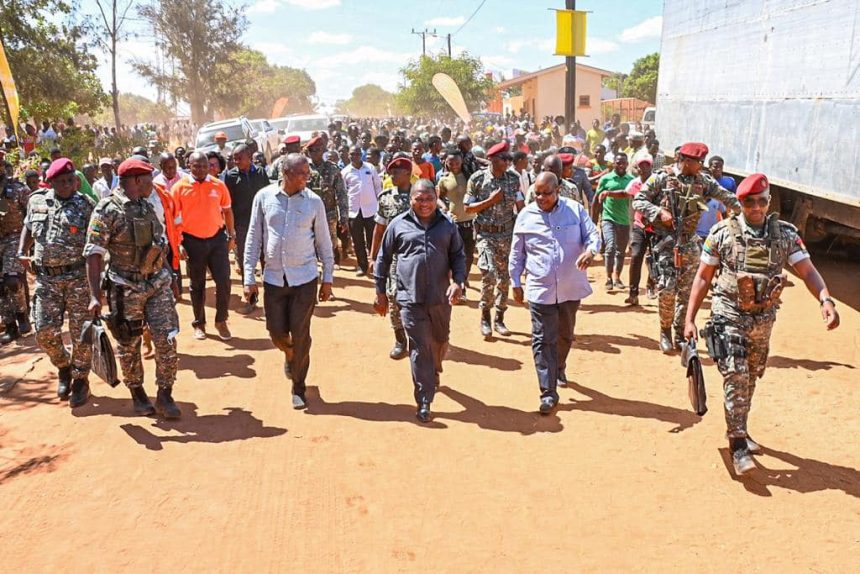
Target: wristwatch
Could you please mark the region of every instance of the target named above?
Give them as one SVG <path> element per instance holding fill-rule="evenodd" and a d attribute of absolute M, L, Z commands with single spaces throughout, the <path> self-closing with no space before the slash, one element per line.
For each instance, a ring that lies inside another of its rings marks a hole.
<path fill-rule="evenodd" d="M 826 303 L 828 302 L 835 307 L 836 306 L 835 301 L 830 297 L 829 296 L 822 298 L 820 301 L 820 306 L 822 306 Z"/>

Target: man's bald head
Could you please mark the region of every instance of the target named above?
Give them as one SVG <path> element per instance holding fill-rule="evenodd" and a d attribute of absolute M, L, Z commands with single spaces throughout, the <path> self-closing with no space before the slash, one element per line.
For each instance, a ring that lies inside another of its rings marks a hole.
<path fill-rule="evenodd" d="M 411 188 L 411 196 L 418 195 L 422 193 L 431 193 L 436 197 L 436 188 L 434 184 L 430 180 L 426 179 L 420 179 L 414 183 Z"/>
<path fill-rule="evenodd" d="M 553 172 L 549 171 L 545 171 L 540 173 L 537 177 L 535 181 L 535 185 L 538 185 L 556 187 L 559 185 L 559 180 L 557 176 Z"/>
<path fill-rule="evenodd" d="M 558 201 L 558 195 L 559 179 L 555 174 L 548 170 L 540 173 L 535 181 L 534 190 L 535 201 L 540 209 L 547 212 L 552 210 L 556 205 Z"/>
<path fill-rule="evenodd" d="M 299 153 L 290 153 L 286 155 L 281 167 L 285 173 L 294 173 L 300 171 L 302 166 L 308 163 L 306 156 Z"/>
<path fill-rule="evenodd" d="M 550 172 L 556 175 L 557 179 L 561 177 L 563 165 L 560 157 L 555 154 L 551 154 L 544 159 L 542 166 L 543 172 Z"/>
<path fill-rule="evenodd" d="M 188 163 L 192 163 L 196 160 L 198 161 L 203 160 L 208 161 L 206 154 L 200 151 L 193 151 L 187 158 Z"/>

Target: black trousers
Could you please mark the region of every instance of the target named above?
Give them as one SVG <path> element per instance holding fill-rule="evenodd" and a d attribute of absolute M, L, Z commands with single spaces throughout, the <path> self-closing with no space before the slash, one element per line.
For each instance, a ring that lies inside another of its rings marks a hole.
<path fill-rule="evenodd" d="M 466 278 L 467 282 L 474 261 L 474 257 L 476 246 L 476 241 L 473 221 L 457 223 L 457 227 L 464 244 L 464 250 L 466 257 Z"/>
<path fill-rule="evenodd" d="M 375 221 L 373 216 L 365 217 L 360 211 L 357 216 L 349 219 L 349 225 L 355 253 L 359 269 L 367 274 L 369 268 L 368 255 L 371 246 L 373 233 L 375 226 Z"/>
<path fill-rule="evenodd" d="M 638 295 L 641 278 L 641 273 L 649 242 L 647 235 L 644 229 L 635 225 L 631 227 L 631 259 L 629 267 L 629 291 L 630 295 Z"/>
<path fill-rule="evenodd" d="M 240 275 L 244 286 L 244 253 L 248 229 L 236 225 L 236 241 L 235 254 L 237 265 L 241 271 Z M 259 260 L 261 268 L 265 270 L 265 260 L 264 245 L 261 245 L 261 251 Z"/>
<path fill-rule="evenodd" d="M 447 350 L 450 330 L 451 307 L 447 302 L 439 305 L 403 305 L 400 309 L 400 315 L 408 340 L 410 355 L 410 363 L 416 404 L 423 402 L 432 403 L 435 394 L 437 377 L 442 371 L 442 361 Z"/>
<path fill-rule="evenodd" d="M 228 309 L 231 290 L 229 260 L 227 245 L 228 241 L 225 233 L 222 229 L 215 236 L 205 239 L 183 234 L 183 245 L 188 256 L 187 267 L 190 283 L 190 294 L 194 318 L 191 326 L 198 327 L 205 326 L 206 273 L 207 269 L 211 272 L 216 288 L 216 309 L 215 322 L 225 322 L 228 318 Z"/>
<path fill-rule="evenodd" d="M 264 282 L 264 309 L 266 320 L 266 327 L 275 346 L 284 352 L 286 359 L 289 363 L 293 381 L 292 388 L 293 394 L 304 395 L 306 388 L 305 384 L 310 362 L 309 355 L 311 346 L 310 325 L 316 302 L 316 292 L 317 280 L 293 287 L 288 285 L 281 287 Z"/>
<path fill-rule="evenodd" d="M 558 400 L 557 383 L 560 374 L 564 374 L 568 355 L 572 346 L 577 312 L 581 301 L 567 301 L 562 303 L 548 304 L 529 303 L 532 325 L 532 347 L 536 371 L 541 392 L 541 398 L 548 397 Z"/>

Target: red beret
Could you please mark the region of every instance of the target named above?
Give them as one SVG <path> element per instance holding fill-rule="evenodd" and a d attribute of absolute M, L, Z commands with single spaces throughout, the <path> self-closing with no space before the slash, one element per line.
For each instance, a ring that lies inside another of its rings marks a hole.
<path fill-rule="evenodd" d="M 286 137 L 285 137 L 283 141 L 283 143 L 288 145 L 292 144 L 296 144 L 300 143 L 300 136 L 296 135 L 290 135 Z"/>
<path fill-rule="evenodd" d="M 318 135 L 309 140 L 305 145 L 305 148 L 309 148 L 314 146 L 318 144 L 322 144 L 323 140 L 322 136 Z M 286 140 L 285 141 L 285 143 L 289 143 Z"/>
<path fill-rule="evenodd" d="M 407 158 L 403 157 L 399 157 L 389 162 L 386 168 L 387 171 L 390 172 L 395 169 L 405 169 L 411 171 L 413 166 L 412 161 Z"/>
<path fill-rule="evenodd" d="M 563 165 L 569 165 L 573 164 L 575 158 L 573 154 L 569 153 L 560 153 L 562 154 L 558 154 L 558 156 L 561 160 Z"/>
<path fill-rule="evenodd" d="M 67 158 L 58 158 L 52 162 L 45 174 L 45 179 L 50 180 L 55 177 L 69 173 L 75 173 L 75 167 L 72 161 Z"/>
<path fill-rule="evenodd" d="M 737 199 L 741 200 L 750 195 L 754 195 L 767 192 L 769 191 L 769 183 L 767 178 L 764 174 L 756 173 L 745 178 L 739 185 L 736 193 Z"/>
<path fill-rule="evenodd" d="M 507 141 L 502 142 L 497 144 L 492 147 L 487 151 L 486 156 L 488 158 L 492 158 L 492 157 L 503 153 L 507 153 L 509 149 L 509 145 Z"/>
<path fill-rule="evenodd" d="M 150 164 L 139 159 L 134 159 L 130 158 L 123 161 L 119 166 L 117 170 L 117 173 L 120 178 L 151 174 L 154 170 L 154 167 Z"/>
<path fill-rule="evenodd" d="M 694 142 L 689 142 L 682 145 L 678 153 L 685 156 L 704 161 L 710 149 L 704 143 Z"/>

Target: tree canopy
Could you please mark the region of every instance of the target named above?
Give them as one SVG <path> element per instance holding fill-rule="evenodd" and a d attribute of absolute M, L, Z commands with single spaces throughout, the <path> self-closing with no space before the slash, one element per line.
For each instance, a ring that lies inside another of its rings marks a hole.
<path fill-rule="evenodd" d="M 431 83 L 435 73 L 446 73 L 456 82 L 470 111 L 477 111 L 489 97 L 493 83 L 492 79 L 485 76 L 483 66 L 480 60 L 472 57 L 466 52 L 454 58 L 444 55 L 439 55 L 435 57 L 423 56 L 416 60 L 412 60 L 400 71 L 403 78 L 396 100 L 401 110 L 406 113 L 416 115 L 438 115 L 451 117 L 455 115 L 452 109 Z"/>
<path fill-rule="evenodd" d="M 97 60 L 87 40 L 88 32 L 86 24 L 74 21 L 74 4 L 61 0 L 3 0 L 0 4 L 0 32 L 19 95 L 23 118 L 49 119 L 70 117 L 80 113 L 97 112 L 107 101 L 107 97 L 96 74 Z"/>
<path fill-rule="evenodd" d="M 652 103 L 656 102 L 657 85 L 659 66 L 659 53 L 655 52 L 640 58 L 635 61 L 629 75 L 617 73 L 607 78 L 603 82 L 605 86 L 618 92 L 619 97 L 633 97 Z"/>
<path fill-rule="evenodd" d="M 395 95 L 374 84 L 365 84 L 354 89 L 351 98 L 337 103 L 337 112 L 342 114 L 366 117 L 380 117 L 393 115 L 396 111 Z"/>

